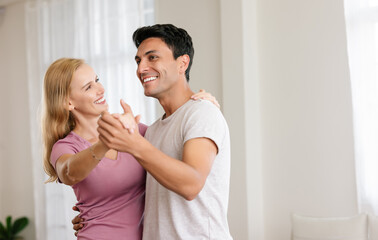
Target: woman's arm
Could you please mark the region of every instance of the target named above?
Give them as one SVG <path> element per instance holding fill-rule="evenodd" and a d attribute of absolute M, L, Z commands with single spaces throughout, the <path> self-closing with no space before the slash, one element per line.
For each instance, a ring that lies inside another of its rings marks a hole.
<path fill-rule="evenodd" d="M 57 174 L 61 182 L 67 185 L 73 185 L 81 181 L 87 177 L 92 170 L 96 167 L 100 160 L 104 157 L 109 148 L 100 141 L 90 147 L 76 154 L 65 154 L 58 158 L 56 164 L 56 168 Z"/>

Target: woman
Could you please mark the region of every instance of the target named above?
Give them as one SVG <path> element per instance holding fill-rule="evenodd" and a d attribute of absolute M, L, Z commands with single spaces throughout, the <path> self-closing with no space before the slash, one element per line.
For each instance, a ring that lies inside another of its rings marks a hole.
<path fill-rule="evenodd" d="M 44 97 L 43 136 L 45 148 L 44 157 L 44 168 L 49 177 L 48 182 L 57 181 L 72 186 L 78 201 L 76 206 L 80 211 L 80 217 L 84 219 L 84 226 L 77 235 L 79 239 L 142 239 L 142 228 L 144 204 L 145 179 L 146 175 L 145 171 L 130 154 L 109 149 L 98 139 L 97 122 L 102 112 L 109 109 L 104 96 L 105 91 L 93 69 L 81 59 L 62 58 L 51 64 L 46 73 L 44 81 Z M 217 105 L 216 101 L 211 95 L 201 92 L 193 96 L 193 98 L 205 98 L 211 100 Z M 148 126 L 139 123 L 139 130 L 143 136 Z"/>

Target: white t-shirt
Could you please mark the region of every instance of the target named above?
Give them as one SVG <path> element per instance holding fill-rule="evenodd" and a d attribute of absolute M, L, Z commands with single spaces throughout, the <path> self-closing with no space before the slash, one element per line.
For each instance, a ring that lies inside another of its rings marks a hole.
<path fill-rule="evenodd" d="M 190 239 L 197 240 L 206 239 L 227 240 L 232 239 L 229 230 L 227 218 L 230 172 L 230 138 L 227 124 L 220 110 L 208 101 L 200 100 L 190 100 L 165 119 L 160 119 L 147 129 L 145 138 L 161 151 L 173 158 L 181 160 L 184 143 L 190 139 L 203 137 L 211 139 L 218 146 L 218 153 L 202 190 L 194 200 L 188 201 L 179 195 L 159 184 L 151 175 L 147 174 L 143 239 L 150 240 L 167 240 Z"/>

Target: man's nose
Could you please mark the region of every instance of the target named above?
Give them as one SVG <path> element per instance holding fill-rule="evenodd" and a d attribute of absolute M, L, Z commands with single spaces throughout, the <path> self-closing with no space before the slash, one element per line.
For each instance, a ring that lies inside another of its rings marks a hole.
<path fill-rule="evenodd" d="M 138 65 L 137 71 L 140 75 L 141 74 L 148 71 L 148 65 L 146 61 L 141 60 Z"/>

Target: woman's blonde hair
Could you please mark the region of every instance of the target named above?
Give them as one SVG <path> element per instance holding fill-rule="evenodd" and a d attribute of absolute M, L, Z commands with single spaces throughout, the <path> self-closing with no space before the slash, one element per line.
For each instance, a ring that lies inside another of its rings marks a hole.
<path fill-rule="evenodd" d="M 49 67 L 45 75 L 44 82 L 44 96 L 42 124 L 42 134 L 44 145 L 44 155 L 43 159 L 44 165 L 44 169 L 49 178 L 46 182 L 51 182 L 56 181 L 58 177 L 56 172 L 50 161 L 50 157 L 53 145 L 59 140 L 67 136 L 69 132 L 73 130 L 75 126 L 75 120 L 73 115 L 69 110 L 68 106 L 71 81 L 74 73 L 85 61 L 81 59 L 65 58 L 61 58 L 52 63 Z"/>

